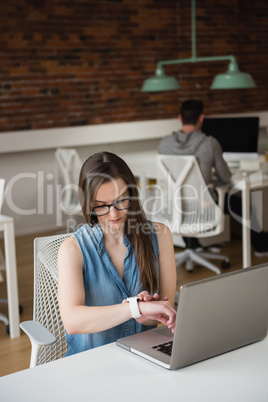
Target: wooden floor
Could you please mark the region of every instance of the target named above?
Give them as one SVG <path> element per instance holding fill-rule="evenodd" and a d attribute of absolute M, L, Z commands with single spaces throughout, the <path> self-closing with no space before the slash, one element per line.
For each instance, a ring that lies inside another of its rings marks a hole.
<path fill-rule="evenodd" d="M 33 293 L 33 239 L 39 235 L 37 234 L 33 235 L 29 235 L 16 238 L 16 247 L 18 274 L 19 296 L 19 301 L 23 308 L 23 311 L 20 317 L 20 321 L 32 319 Z M 30 343 L 26 335 L 22 332 L 20 337 L 12 340 L 6 333 L 5 325 L 0 321 L 0 376 L 6 375 L 28 368 L 30 359 Z M 231 261 L 231 267 L 228 271 L 241 269 L 242 265 L 242 246 L 240 238 L 234 238 L 231 242 L 221 248 L 221 253 L 227 255 Z M 178 268 L 177 289 L 183 284 L 215 275 L 213 272 L 200 266 L 196 266 L 193 273 L 188 273 L 185 268 L 182 266 Z M 268 257 L 264 258 L 259 258 L 253 257 L 252 265 L 256 265 L 261 263 L 268 262 Z M 5 281 L 0 284 L 0 297 L 6 297 L 6 284 Z M 0 312 L 7 314 L 7 305 L 0 305 Z M 52 233 L 42 233 L 41 236 L 55 233 Z M 0 241 L 1 248 L 4 245 Z M 224 270 L 221 272 L 228 272 Z"/>

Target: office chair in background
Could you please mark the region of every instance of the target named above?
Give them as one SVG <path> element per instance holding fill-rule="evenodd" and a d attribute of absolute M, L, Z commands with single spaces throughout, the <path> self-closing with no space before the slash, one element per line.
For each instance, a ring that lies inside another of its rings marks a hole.
<path fill-rule="evenodd" d="M 209 237 L 218 235 L 224 231 L 224 197 L 226 189 L 217 188 L 218 196 L 218 205 L 214 200 L 204 180 L 195 156 L 158 155 L 157 166 L 158 164 L 158 175 L 157 184 L 155 187 L 155 195 L 154 212 L 152 220 L 165 223 L 171 230 L 172 234 L 180 235 L 184 237 L 195 238 Z M 220 269 L 215 265 L 208 261 L 208 259 L 222 260 L 222 268 L 229 268 L 230 264 L 228 257 L 217 254 L 200 252 L 188 247 L 183 251 L 175 254 L 176 262 L 176 266 L 185 263 L 187 271 L 192 271 L 195 263 L 199 264 L 208 268 L 217 274 L 221 273 Z"/>
<path fill-rule="evenodd" d="M 34 297 L 33 320 L 23 322 L 19 325 L 28 336 L 32 344 L 30 367 L 34 367 L 63 357 L 67 351 L 65 331 L 60 314 L 58 302 L 58 281 L 57 258 L 58 250 L 61 244 L 64 240 L 72 235 L 71 233 L 37 238 L 34 241 Z"/>
<path fill-rule="evenodd" d="M 82 164 L 82 162 L 79 155 L 75 149 L 62 148 L 58 148 L 55 153 L 56 164 L 55 167 L 55 183 L 59 186 L 60 192 L 60 208 L 62 212 L 72 217 L 77 215 L 82 216 L 81 207 L 78 198 L 78 183 L 80 171 Z"/>

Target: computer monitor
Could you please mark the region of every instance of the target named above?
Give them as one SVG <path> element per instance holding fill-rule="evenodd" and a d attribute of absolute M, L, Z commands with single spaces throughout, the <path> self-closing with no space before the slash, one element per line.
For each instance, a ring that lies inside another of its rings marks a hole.
<path fill-rule="evenodd" d="M 245 154 L 245 158 L 247 153 L 256 154 L 258 153 L 259 117 L 224 117 L 214 118 L 206 117 L 203 122 L 202 131 L 206 134 L 215 137 L 219 142 L 222 148 L 224 154 L 228 153 Z"/>

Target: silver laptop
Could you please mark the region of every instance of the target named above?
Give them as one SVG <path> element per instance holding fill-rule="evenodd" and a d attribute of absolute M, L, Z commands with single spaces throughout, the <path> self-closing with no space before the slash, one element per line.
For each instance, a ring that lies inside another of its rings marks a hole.
<path fill-rule="evenodd" d="M 263 264 L 250 268 L 246 268 L 233 272 L 212 277 L 208 279 L 198 281 L 181 286 L 174 337 L 168 327 L 160 327 L 130 336 L 118 339 L 117 345 L 129 351 L 171 370 L 181 368 L 221 354 L 261 340 L 266 337 L 268 324 L 268 264 Z"/>

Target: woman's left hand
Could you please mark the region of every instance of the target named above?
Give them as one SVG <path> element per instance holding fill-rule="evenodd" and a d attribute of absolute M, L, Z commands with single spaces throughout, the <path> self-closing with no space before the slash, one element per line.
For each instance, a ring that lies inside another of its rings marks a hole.
<path fill-rule="evenodd" d="M 158 293 L 155 293 L 153 296 L 147 293 L 149 292 L 145 291 L 142 291 L 142 292 L 138 294 L 140 302 L 141 301 L 157 301 L 161 298 L 160 297 Z M 168 297 L 165 297 L 161 300 L 164 301 L 168 301 Z"/>
<path fill-rule="evenodd" d="M 144 302 L 151 301 L 157 301 L 161 298 L 160 297 L 158 293 L 153 294 L 155 295 L 151 295 L 146 291 L 142 291 L 136 296 L 139 297 L 139 301 L 146 301 Z M 161 300 L 166 301 L 168 300 L 168 297 L 165 297 Z M 127 299 L 125 299 L 121 302 L 123 303 L 127 302 Z"/>

